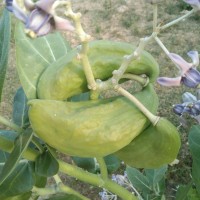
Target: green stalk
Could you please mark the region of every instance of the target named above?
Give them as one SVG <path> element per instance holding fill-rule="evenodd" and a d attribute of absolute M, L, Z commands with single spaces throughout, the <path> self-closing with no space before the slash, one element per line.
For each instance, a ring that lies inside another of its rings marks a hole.
<path fill-rule="evenodd" d="M 165 25 L 164 25 L 159 28 L 159 32 L 161 29 L 161 31 L 166 29 L 173 25 L 174 25 L 187 18 L 197 11 L 198 9 L 193 8 L 193 9 L 184 15 L 175 20 L 174 20 L 170 22 Z"/>
<path fill-rule="evenodd" d="M 121 87 L 119 85 L 117 88 L 116 86 L 116 91 L 120 94 L 124 96 L 134 103 L 140 110 L 151 122 L 154 126 L 156 125 L 159 120 L 160 117 L 156 116 L 149 111 L 139 100 L 127 91 Z"/>
<path fill-rule="evenodd" d="M 20 134 L 23 130 L 22 128 L 15 124 L 10 121 L 2 116 L 0 116 L 0 123 L 1 123 L 16 131 L 16 132 Z"/>
<path fill-rule="evenodd" d="M 100 169 L 101 176 L 103 180 L 107 180 L 108 178 L 108 174 L 107 167 L 105 161 L 103 157 L 98 157 L 96 158 L 99 165 Z"/>
<path fill-rule="evenodd" d="M 82 170 L 82 169 L 59 160 L 58 160 L 60 168 L 59 168 L 61 172 L 62 172 L 76 178 L 80 180 L 91 184 L 99 187 L 104 188 L 113 193 L 119 196 L 121 199 L 126 200 L 137 200 L 137 197 L 133 194 L 128 191 L 127 190 L 116 183 L 108 179 L 106 180 L 102 180 L 102 178 L 97 175 L 89 173 L 89 172 Z"/>
<path fill-rule="evenodd" d="M 128 74 L 123 74 L 121 78 L 124 79 L 134 80 L 138 82 L 144 87 L 149 83 L 149 78 L 147 77 L 143 77 L 138 75 L 127 73 Z"/>
<path fill-rule="evenodd" d="M 85 75 L 87 80 L 89 90 L 96 90 L 96 83 L 94 77 L 89 60 L 87 55 L 88 49 L 88 43 L 91 37 L 90 35 L 86 34 L 82 27 L 81 22 L 81 13 L 74 13 L 72 10 L 71 6 L 71 2 L 66 2 L 66 5 L 67 11 L 65 14 L 65 15 L 73 20 L 75 24 L 76 32 L 78 36 L 81 43 L 81 46 L 80 59 L 82 63 Z"/>

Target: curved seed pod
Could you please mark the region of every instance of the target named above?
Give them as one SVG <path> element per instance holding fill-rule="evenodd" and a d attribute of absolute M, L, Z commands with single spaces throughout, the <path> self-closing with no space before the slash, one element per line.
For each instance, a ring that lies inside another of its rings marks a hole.
<path fill-rule="evenodd" d="M 145 117 L 135 105 L 127 99 L 123 97 L 117 97 L 108 99 L 79 102 L 67 102 L 52 100 L 42 100 L 36 99 L 29 102 L 30 107 L 29 112 L 30 122 L 35 133 L 48 144 L 63 153 L 74 156 L 85 157 L 90 157 L 105 156 L 114 152 L 122 148 L 128 144 L 150 124 L 149 120 Z M 134 95 L 148 108 L 153 112 L 156 112 L 158 104 L 158 99 L 152 85 L 150 84 L 141 91 Z"/>
<path fill-rule="evenodd" d="M 178 153 L 180 146 L 180 138 L 178 133 L 176 127 L 167 120 L 161 117 L 156 126 L 151 125 L 146 129 L 138 136 L 128 145 L 114 154 L 117 156 L 127 164 L 133 167 L 142 168 L 157 168 L 162 166 L 162 165 L 171 163 L 176 157 Z"/>
<path fill-rule="evenodd" d="M 63 57 L 55 63 L 48 67 L 42 75 L 38 83 L 37 91 L 38 93 L 38 98 L 43 99 L 64 100 L 72 96 L 89 91 L 87 85 L 87 81 L 78 54 L 80 50 L 76 49 L 67 54 L 67 56 Z M 88 56 L 95 79 L 106 80 L 112 76 L 112 72 L 120 67 L 123 60 L 124 55 L 128 55 L 132 53 L 134 49 L 130 44 L 120 42 L 106 41 L 101 40 L 99 41 L 94 41 L 89 43 L 89 47 Z M 148 53 L 144 51 L 139 59 L 133 61 L 127 68 L 126 73 L 130 73 L 138 75 L 145 74 L 149 77 L 150 82 L 154 82 L 157 77 L 159 73 L 159 68 L 157 63 L 152 56 Z"/>

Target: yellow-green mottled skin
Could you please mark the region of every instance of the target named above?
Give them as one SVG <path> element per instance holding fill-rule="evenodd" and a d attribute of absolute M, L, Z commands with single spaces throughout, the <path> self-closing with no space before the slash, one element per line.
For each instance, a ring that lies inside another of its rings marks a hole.
<path fill-rule="evenodd" d="M 142 168 L 157 168 L 163 165 L 171 163 L 177 156 L 178 152 L 180 148 L 180 139 L 179 134 L 175 126 L 166 119 L 160 118 L 156 126 L 151 125 L 147 128 L 128 145 L 120 150 L 115 154 L 127 164 L 133 167 Z"/>
<path fill-rule="evenodd" d="M 64 100 L 72 96 L 88 91 L 87 82 L 80 59 L 78 57 L 78 52 L 80 51 L 78 48 L 68 53 L 68 55 L 60 59 L 54 64 L 48 67 L 42 75 L 38 83 L 37 94 L 39 99 L 43 99 Z M 126 43 L 100 40 L 98 41 L 94 41 L 89 43 L 89 47 L 88 56 L 95 79 L 106 80 L 112 76 L 113 70 L 117 70 L 120 66 L 123 60 L 124 55 L 128 55 L 132 53 L 134 49 L 131 44 Z M 131 62 L 126 71 L 126 72 L 138 75 L 145 74 L 150 78 L 150 82 L 154 82 L 157 77 L 159 73 L 159 68 L 157 63 L 151 55 L 147 52 L 143 51 L 140 58 Z"/>
<path fill-rule="evenodd" d="M 30 105 L 29 114 L 31 124 L 35 133 L 48 144 L 59 151 L 70 155 L 84 157 L 90 157 L 105 156 L 119 150 L 120 149 L 128 144 L 150 124 L 149 120 L 142 114 L 134 104 L 124 97 L 115 97 L 109 99 L 80 102 L 67 102 L 52 100 L 42 100 L 36 99 L 29 102 Z M 151 83 L 149 85 L 135 95 L 143 104 L 153 112 L 156 112 L 158 104 L 158 99 Z"/>

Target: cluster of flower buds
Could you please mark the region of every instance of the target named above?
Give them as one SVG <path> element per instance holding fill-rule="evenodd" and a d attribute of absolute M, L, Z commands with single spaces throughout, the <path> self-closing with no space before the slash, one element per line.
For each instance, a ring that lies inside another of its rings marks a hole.
<path fill-rule="evenodd" d="M 109 192 L 105 189 L 103 189 L 103 191 L 99 193 L 99 195 L 101 198 L 101 200 L 117 200 L 117 195 L 115 195 Z"/>
<path fill-rule="evenodd" d="M 200 100 L 197 99 L 197 97 L 188 92 L 187 92 L 185 93 L 184 93 L 182 97 L 183 101 L 183 103 L 181 104 L 177 104 L 173 106 L 173 109 L 174 113 L 180 116 L 181 116 L 185 113 L 189 114 L 190 116 L 195 117 L 200 115 Z"/>

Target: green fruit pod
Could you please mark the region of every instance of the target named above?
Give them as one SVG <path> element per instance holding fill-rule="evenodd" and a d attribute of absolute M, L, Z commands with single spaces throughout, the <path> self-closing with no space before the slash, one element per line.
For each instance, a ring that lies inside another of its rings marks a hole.
<path fill-rule="evenodd" d="M 160 118 L 158 122 L 155 126 L 151 125 L 147 128 L 128 145 L 117 152 L 115 154 L 128 165 L 132 166 L 131 167 L 152 169 L 161 167 L 163 165 L 171 163 L 177 156 L 181 145 L 180 141 L 180 137 L 178 132 L 175 126 L 165 118 Z"/>

